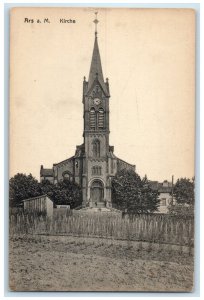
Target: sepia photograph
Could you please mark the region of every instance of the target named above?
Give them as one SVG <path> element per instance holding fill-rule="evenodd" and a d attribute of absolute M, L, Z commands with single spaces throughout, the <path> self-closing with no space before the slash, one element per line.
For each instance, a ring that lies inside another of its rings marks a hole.
<path fill-rule="evenodd" d="M 195 10 L 180 8 L 154 8 L 46 7 L 14 7 L 10 11 L 9 152 L 9 291 L 22 292 L 44 291 L 137 292 L 190 292 L 194 291 L 195 165 Z"/>

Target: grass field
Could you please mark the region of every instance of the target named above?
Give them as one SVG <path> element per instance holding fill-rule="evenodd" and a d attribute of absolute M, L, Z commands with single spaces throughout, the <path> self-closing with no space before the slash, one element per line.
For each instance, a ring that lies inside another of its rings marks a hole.
<path fill-rule="evenodd" d="M 141 245 L 134 241 L 125 241 L 96 238 L 89 238 L 66 236 L 47 236 L 31 235 L 17 236 L 17 235 L 10 238 L 10 286 L 11 290 L 20 291 L 191 291 L 193 284 L 193 258 L 191 255 L 173 251 L 169 252 L 164 249 L 163 250 L 143 249 Z"/>

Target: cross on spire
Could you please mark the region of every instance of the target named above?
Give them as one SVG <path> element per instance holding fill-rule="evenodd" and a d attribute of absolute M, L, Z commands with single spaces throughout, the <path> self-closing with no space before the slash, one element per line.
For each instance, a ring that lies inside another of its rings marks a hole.
<path fill-rule="evenodd" d="M 97 25 L 99 22 L 97 18 L 97 16 L 98 12 L 95 12 L 95 18 L 93 22 L 95 23 L 95 35 L 97 38 Z"/>
<path fill-rule="evenodd" d="M 91 63 L 88 82 L 88 87 L 87 92 L 89 92 L 92 87 L 94 82 L 96 82 L 100 84 L 105 94 L 108 94 L 107 87 L 104 81 L 103 75 L 101 62 L 98 44 L 97 33 L 97 25 L 99 21 L 98 22 L 97 16 L 98 12 L 95 12 L 95 20 L 93 21 L 95 24 L 95 37 L 94 46 Z"/>

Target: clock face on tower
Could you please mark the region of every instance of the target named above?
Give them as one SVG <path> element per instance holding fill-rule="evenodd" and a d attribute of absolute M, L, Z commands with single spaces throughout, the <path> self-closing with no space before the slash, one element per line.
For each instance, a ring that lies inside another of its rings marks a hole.
<path fill-rule="evenodd" d="M 99 105 L 101 102 L 102 101 L 98 98 L 96 98 L 95 97 L 94 102 L 95 105 Z"/>

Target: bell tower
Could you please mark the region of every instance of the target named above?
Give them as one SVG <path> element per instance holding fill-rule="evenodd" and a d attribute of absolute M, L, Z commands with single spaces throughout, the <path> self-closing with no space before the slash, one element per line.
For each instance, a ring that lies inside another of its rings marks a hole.
<path fill-rule="evenodd" d="M 47 179 L 53 183 L 57 183 L 65 179 L 68 179 L 78 184 L 82 190 L 82 207 L 87 207 L 108 208 L 112 207 L 111 190 L 111 181 L 117 172 L 123 169 L 135 170 L 135 165 L 132 165 L 116 157 L 114 153 L 114 147 L 109 145 L 109 104 L 110 96 L 108 79 L 104 80 L 100 55 L 99 51 L 97 26 L 98 24 L 97 13 L 95 13 L 95 31 L 94 44 L 88 80 L 84 77 L 83 86 L 83 95 L 82 99 L 83 105 L 83 143 L 76 146 L 75 154 L 71 157 L 60 162 L 53 164 L 53 169 L 45 169 L 41 166 L 40 173 L 41 180 Z"/>
<path fill-rule="evenodd" d="M 98 43 L 97 23 L 98 25 L 97 13 L 95 13 L 96 17 L 94 21 L 95 25 L 95 36 L 94 45 L 91 63 L 88 80 L 87 82 L 84 76 L 83 89 L 83 106 L 84 110 L 83 114 L 84 122 L 84 128 L 83 133 L 85 152 L 86 160 L 85 158 L 86 176 L 86 189 L 87 193 L 86 198 L 90 205 L 97 205 L 107 201 L 107 194 L 106 190 L 107 186 L 108 159 L 109 147 L 109 100 L 110 99 L 108 78 L 104 81 Z M 98 189 L 93 187 L 98 185 Z"/>

